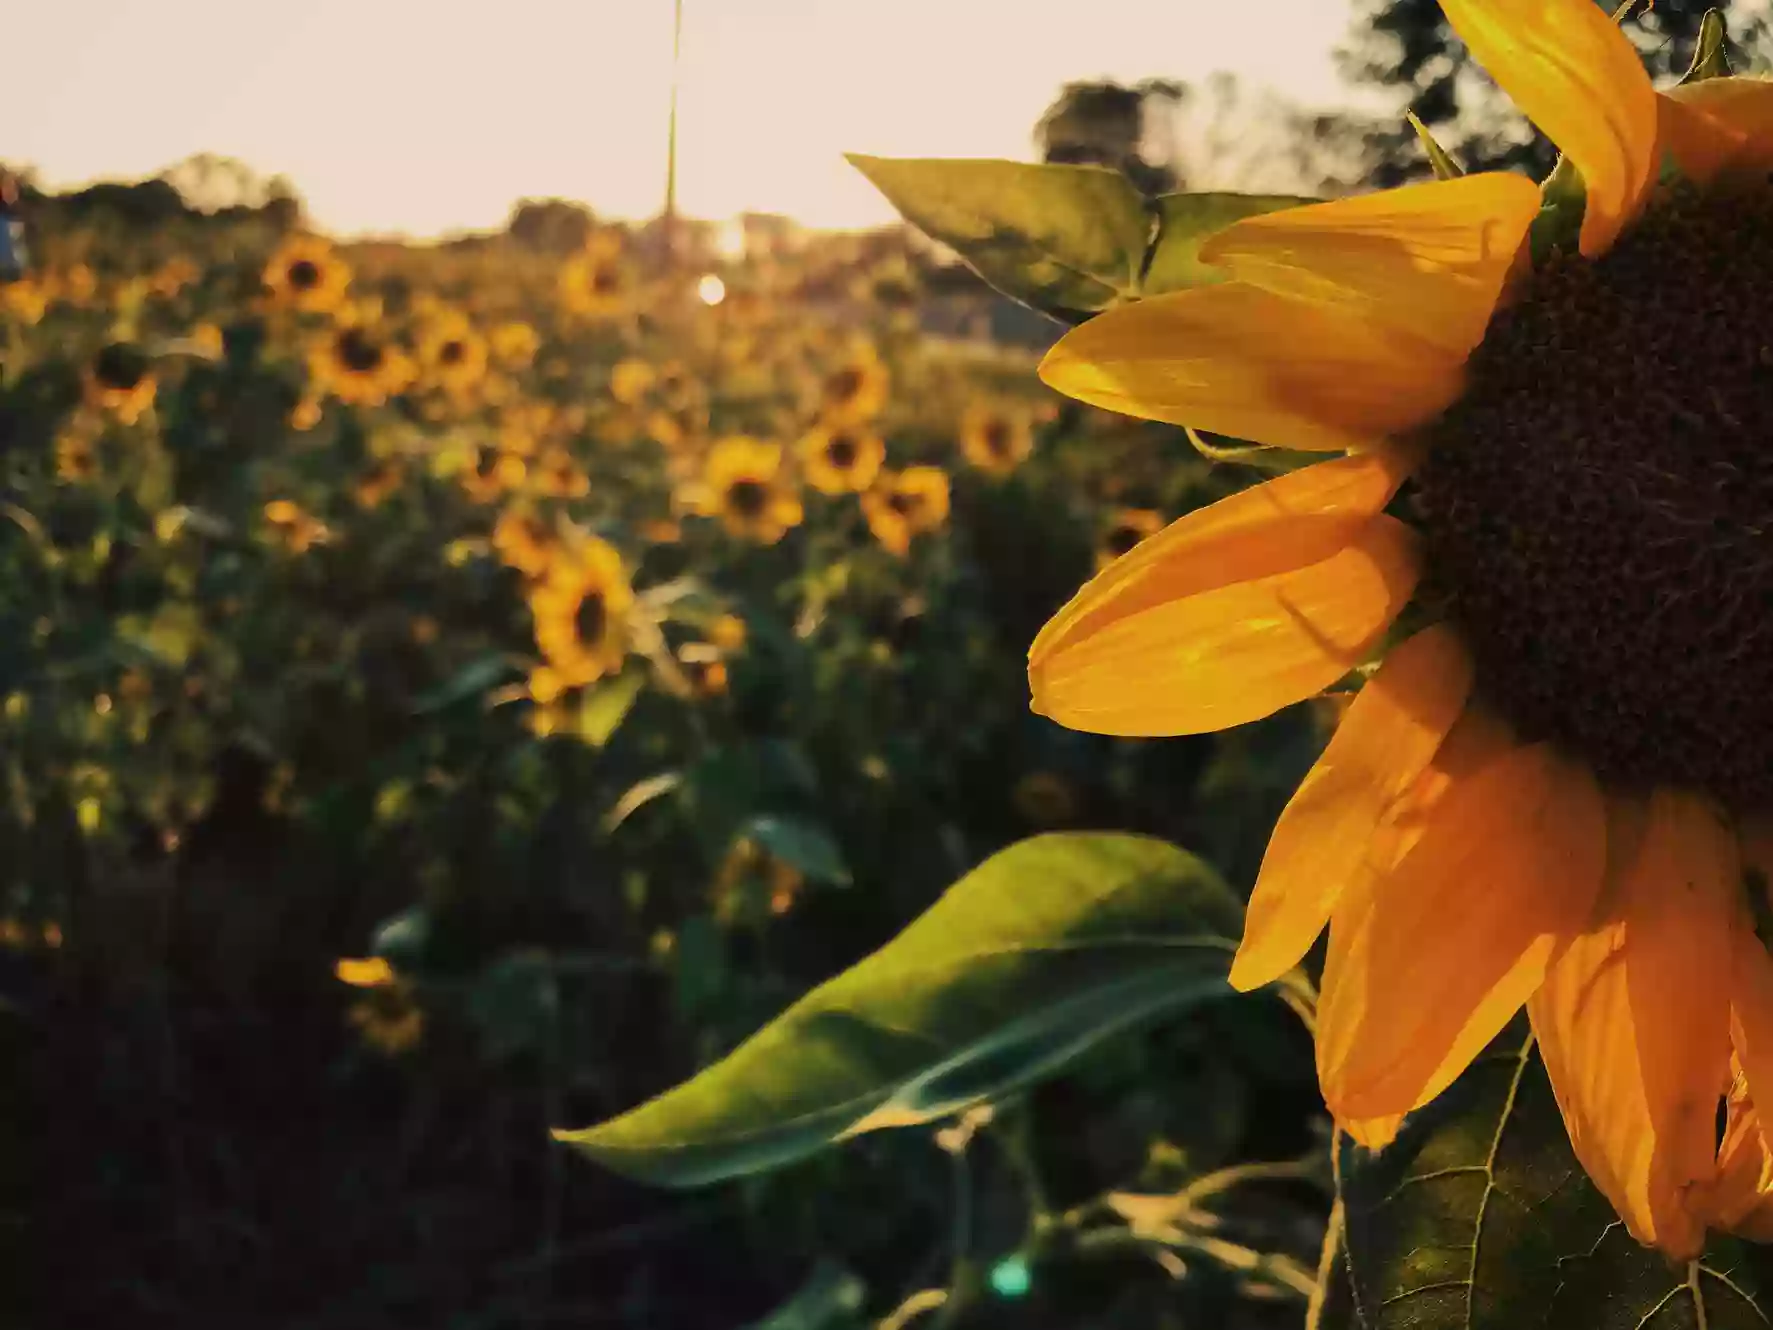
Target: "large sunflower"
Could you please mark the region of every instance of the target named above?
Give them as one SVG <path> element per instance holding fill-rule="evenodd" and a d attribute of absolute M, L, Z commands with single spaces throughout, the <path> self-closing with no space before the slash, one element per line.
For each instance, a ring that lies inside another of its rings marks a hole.
<path fill-rule="evenodd" d="M 340 307 L 349 286 L 351 275 L 348 265 L 338 257 L 327 240 L 313 236 L 292 236 L 281 244 L 267 263 L 261 278 L 275 304 L 305 312 L 326 313 Z"/>
<path fill-rule="evenodd" d="M 762 544 L 773 544 L 803 519 L 803 506 L 787 475 L 781 445 L 745 436 L 728 436 L 713 445 L 704 464 L 701 480 L 691 493 L 691 507 L 706 515 L 719 516 L 730 534 Z"/>
<path fill-rule="evenodd" d="M 633 594 L 620 553 L 609 543 L 595 536 L 582 535 L 550 561 L 546 577 L 529 591 L 528 598 L 534 620 L 536 641 L 545 659 L 549 680 L 561 688 L 579 687 L 620 671 L 627 652 L 628 635 L 627 618 L 633 603 Z"/>
<path fill-rule="evenodd" d="M 1358 1141 L 1383 1143 L 1404 1114 L 1438 1095 L 1525 1004 L 1577 1154 L 1639 1241 L 1691 1258 L 1710 1224 L 1773 1235 L 1773 1199 L 1753 1100 L 1773 1101 L 1773 964 L 1756 933 L 1744 865 L 1766 874 L 1773 793 L 1773 560 L 1766 532 L 1773 510 L 1773 390 L 1764 319 L 1773 287 L 1773 83 L 1721 77 L 1657 94 L 1627 39 L 1591 0 L 1442 0 L 1447 19 L 1580 175 L 1587 195 L 1577 243 L 1528 258 L 1541 190 L 1513 174 L 1465 176 L 1243 220 L 1207 239 L 1199 254 L 1225 281 L 1109 311 L 1062 338 L 1041 367 L 1050 385 L 1099 406 L 1295 449 L 1345 452 L 1184 517 L 1103 571 L 1041 632 L 1029 652 L 1034 708 L 1071 727 L 1119 735 L 1198 734 L 1250 721 L 1320 693 L 1395 641 L 1277 824 L 1255 888 L 1231 981 L 1244 990 L 1277 978 L 1330 926 L 1318 1024 L 1318 1073 L 1329 1107 Z M 1727 1089 L 1730 1126 L 1720 1155 L 1714 1119 Z"/>

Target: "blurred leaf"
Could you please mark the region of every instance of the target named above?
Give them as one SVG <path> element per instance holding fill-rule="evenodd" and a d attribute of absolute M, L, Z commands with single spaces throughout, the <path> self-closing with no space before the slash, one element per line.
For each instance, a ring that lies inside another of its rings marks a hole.
<path fill-rule="evenodd" d="M 1545 1070 L 1523 1021 L 1516 1021 L 1451 1090 L 1407 1121 L 1394 1145 L 1374 1155 L 1343 1139 L 1339 1145 L 1347 1287 L 1327 1306 L 1321 1330 L 1741 1330 L 1766 1326 L 1773 1308 L 1742 1244 L 1719 1238 L 1692 1268 L 1676 1267 L 1632 1239 L 1574 1157 Z"/>
<path fill-rule="evenodd" d="M 605 831 L 613 831 L 635 812 L 648 803 L 680 787 L 684 780 L 683 773 L 673 771 L 658 774 L 635 783 L 616 802 L 605 817 L 603 825 Z"/>
<path fill-rule="evenodd" d="M 1680 85 L 1717 78 L 1730 76 L 1731 70 L 1727 53 L 1727 27 L 1722 11 L 1713 8 L 1703 15 L 1690 67 L 1679 81 Z"/>
<path fill-rule="evenodd" d="M 481 1032 L 487 1057 L 495 1060 L 521 1053 L 547 1037 L 557 1019 L 558 991 L 549 957 L 539 952 L 521 952 L 504 955 L 481 970 L 472 983 L 467 1000 L 468 1012 Z"/>
<path fill-rule="evenodd" d="M 117 630 L 121 640 L 169 664 L 180 667 L 185 666 L 203 637 L 205 625 L 200 611 L 193 605 L 169 601 L 162 605 L 149 620 L 137 615 L 126 616 L 118 621 Z"/>
<path fill-rule="evenodd" d="M 827 1260 L 820 1263 L 805 1284 L 785 1303 L 761 1320 L 751 1324 L 747 1330 L 836 1330 L 862 1324 L 859 1317 L 865 1298 L 866 1286 L 861 1279 L 848 1270 Z"/>
<path fill-rule="evenodd" d="M 882 950 L 810 993 L 727 1057 L 692 1079 L 611 1122 L 556 1135 L 614 1170 L 664 1185 L 689 1186 L 781 1165 L 864 1131 L 933 1121 L 1052 1073 L 1105 1036 L 1152 1017 L 1230 993 L 1225 977 L 1242 917 L 1237 900 L 1205 863 L 1162 841 L 1125 834 L 1057 834 L 1026 840 L 996 855 L 957 882 L 933 907 Z"/>
<path fill-rule="evenodd" d="M 398 971 L 421 969 L 431 939 L 432 923 L 429 912 L 422 906 L 415 905 L 391 917 L 378 926 L 371 939 L 370 954 L 384 958 Z"/>
<path fill-rule="evenodd" d="M 417 698 L 413 705 L 414 715 L 425 715 L 446 709 L 471 698 L 477 698 L 519 672 L 516 662 L 503 652 L 478 657 L 465 665 L 449 681 Z"/>
<path fill-rule="evenodd" d="M 630 668 L 622 674 L 586 689 L 580 703 L 576 732 L 586 743 L 599 747 L 607 743 L 633 707 L 645 685 L 646 677 L 643 671 Z"/>
<path fill-rule="evenodd" d="M 1135 294 L 1151 225 L 1143 200 L 1123 174 L 1099 167 L 973 159 L 888 159 L 851 154 L 847 157 L 911 223 L 955 250 L 994 288 L 1060 320 L 1072 323 Z"/>
<path fill-rule="evenodd" d="M 811 880 L 836 885 L 848 885 L 852 878 L 839 846 L 825 829 L 804 819 L 771 815 L 758 815 L 742 826 L 740 835 L 755 841 L 777 858 L 787 862 Z"/>
<path fill-rule="evenodd" d="M 1248 195 L 1231 193 L 1176 193 L 1162 196 L 1155 202 L 1160 216 L 1157 236 L 1139 293 L 1149 296 L 1222 281 L 1225 273 L 1198 260 L 1199 248 L 1209 236 L 1242 219 L 1284 209 L 1311 204 L 1319 200 L 1293 196 Z"/>

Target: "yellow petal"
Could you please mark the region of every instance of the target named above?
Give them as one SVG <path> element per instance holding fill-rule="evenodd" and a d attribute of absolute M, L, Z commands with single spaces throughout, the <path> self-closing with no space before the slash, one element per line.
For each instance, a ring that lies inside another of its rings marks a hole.
<path fill-rule="evenodd" d="M 1580 238 L 1581 253 L 1592 258 L 1604 253 L 1641 206 L 1656 176 L 1658 112 L 1655 93 L 1636 50 L 1605 10 L 1591 0 L 1442 0 L 1442 9 L 1451 26 L 1522 111 L 1556 144 L 1581 173 L 1587 197 Z"/>
<path fill-rule="evenodd" d="M 1035 710 L 1070 728 L 1122 736 L 1180 735 L 1220 730 L 1255 720 L 1318 693 L 1364 659 L 1408 601 L 1419 577 L 1419 538 L 1407 525 L 1383 514 L 1370 520 L 1345 548 L 1316 564 L 1143 606 L 1106 620 L 1031 656 L 1029 676 Z"/>
<path fill-rule="evenodd" d="M 1663 97 L 1691 114 L 1670 116 L 1665 108 L 1663 119 L 1665 149 L 1673 154 L 1685 173 L 1704 184 L 1721 171 L 1757 173 L 1773 170 L 1773 81 L 1757 78 L 1727 77 L 1686 84 L 1669 89 Z"/>
<path fill-rule="evenodd" d="M 1366 1119 L 1355 1119 L 1339 1122 L 1338 1126 L 1365 1149 L 1376 1151 L 1382 1149 L 1393 1141 L 1403 1121 L 1403 1115 L 1388 1115 L 1383 1117 Z"/>
<path fill-rule="evenodd" d="M 1704 803 L 1691 795 L 1659 790 L 1639 816 L 1638 834 L 1610 836 L 1606 918 L 1569 946 L 1529 1005 L 1548 1071 L 1577 1156 L 1637 1239 L 1689 1260 L 1703 1244 L 1702 1205 L 1692 1189 L 1709 1187 L 1715 1170 L 1716 1108 L 1730 1068 L 1730 989 L 1732 937 L 1737 931 L 1735 850 L 1728 831 Z M 1614 829 L 1632 819 L 1614 816 Z"/>
<path fill-rule="evenodd" d="M 1463 385 L 1462 358 L 1439 353 L 1416 339 L 1399 337 L 1350 312 L 1284 297 L 1243 283 L 1229 282 L 1134 302 L 1105 312 L 1068 333 L 1047 353 L 1039 371 L 1053 389 L 1110 411 L 1192 427 L 1262 444 L 1305 450 L 1342 450 L 1361 447 L 1430 420 L 1458 397 Z"/>
<path fill-rule="evenodd" d="M 1345 548 L 1388 503 L 1409 471 L 1408 455 L 1400 449 L 1389 447 L 1305 467 L 1227 497 L 1177 520 L 1098 574 L 1045 626 L 1029 649 L 1033 666 L 1108 623 L 1162 603 L 1318 563 Z"/>
<path fill-rule="evenodd" d="M 1331 923 L 1333 939 L 1318 1011 L 1318 1068 L 1326 1100 L 1339 1120 L 1406 1112 L 1425 1103 L 1453 1081 L 1534 992 L 1564 941 L 1584 927 L 1600 885 L 1606 840 L 1602 798 L 1587 769 L 1560 761 L 1545 744 L 1511 750 L 1448 788 L 1417 841 L 1391 873 L 1349 892 Z"/>
<path fill-rule="evenodd" d="M 1464 357 L 1482 339 L 1508 271 L 1540 206 L 1539 188 L 1523 175 L 1488 173 L 1420 184 L 1240 220 L 1214 235 L 1200 248 L 1201 259 L 1224 268 L 1233 278 L 1287 296 L 1328 306 L 1428 342 L 1453 357 Z"/>
<path fill-rule="evenodd" d="M 1248 908 L 1243 939 L 1230 975 L 1231 985 L 1243 991 L 1274 980 L 1298 962 L 1324 927 L 1346 884 L 1361 871 L 1384 813 L 1425 769 L 1464 708 L 1470 690 L 1473 667 L 1454 631 L 1434 626 L 1395 649 L 1354 700 L 1322 756 L 1287 805 L 1270 840 Z"/>
<path fill-rule="evenodd" d="M 1717 1153 L 1717 1174 L 1711 1185 L 1695 1187 L 1694 1203 L 1706 1222 L 1756 1242 L 1773 1241 L 1773 1152 L 1769 1151 L 1764 1125 L 1743 1080 L 1739 1079 L 1731 1091 L 1725 1133 Z"/>
<path fill-rule="evenodd" d="M 1773 1102 L 1773 961 L 1748 920 L 1743 918 L 1734 932 L 1730 960 L 1732 1045 L 1743 1070 L 1749 1091 Z"/>

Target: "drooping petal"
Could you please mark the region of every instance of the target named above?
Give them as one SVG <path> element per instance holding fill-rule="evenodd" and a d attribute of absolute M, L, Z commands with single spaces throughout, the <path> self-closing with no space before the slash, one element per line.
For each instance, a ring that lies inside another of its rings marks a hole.
<path fill-rule="evenodd" d="M 1769 1150 L 1765 1127 L 1743 1077 L 1738 1077 L 1731 1090 L 1724 1136 L 1717 1153 L 1717 1174 L 1709 1186 L 1695 1187 L 1694 1205 L 1708 1224 L 1725 1229 L 1754 1242 L 1773 1242 L 1773 1151 Z"/>
<path fill-rule="evenodd" d="M 1388 808 L 1422 773 L 1463 711 L 1471 687 L 1472 667 L 1465 649 L 1452 629 L 1434 626 L 1393 650 L 1372 680 L 1358 694 L 1321 757 L 1287 805 L 1270 840 L 1247 910 L 1244 935 L 1230 974 L 1231 985 L 1244 991 L 1274 980 L 1298 962 L 1326 924 L 1344 888 L 1368 863 L 1369 847 Z"/>
<path fill-rule="evenodd" d="M 1406 524 L 1382 514 L 1370 520 L 1347 546 L 1316 564 L 1161 601 L 1103 621 L 1031 655 L 1029 677 L 1035 710 L 1072 729 L 1122 736 L 1160 736 L 1210 732 L 1253 721 L 1316 694 L 1359 663 L 1376 644 L 1412 595 L 1419 576 L 1419 537 Z"/>
<path fill-rule="evenodd" d="M 1705 184 L 1721 172 L 1762 173 L 1773 169 L 1773 80 L 1742 77 L 1728 77 L 1698 81 L 1668 89 L 1662 96 L 1690 114 L 1663 113 L 1664 150 L 1672 152 L 1685 174 Z"/>
<path fill-rule="evenodd" d="M 1732 1048 L 1743 1070 L 1749 1092 L 1773 1102 L 1773 959 L 1754 930 L 1751 918 L 1743 917 L 1734 931 L 1730 955 Z"/>
<path fill-rule="evenodd" d="M 1414 844 L 1390 873 L 1358 885 L 1336 910 L 1318 1014 L 1318 1068 L 1326 1101 L 1339 1120 L 1403 1113 L 1426 1102 L 1451 1083 L 1537 989 L 1553 959 L 1587 921 L 1601 882 L 1606 840 L 1602 799 L 1591 774 L 1541 744 L 1512 750 L 1449 786 Z"/>
<path fill-rule="evenodd" d="M 1033 666 L 1110 622 L 1169 601 L 1307 566 L 1343 550 L 1388 503 L 1409 472 L 1409 457 L 1400 449 L 1387 447 L 1305 467 L 1234 494 L 1176 520 L 1097 575 L 1044 627 L 1029 650 Z"/>
<path fill-rule="evenodd" d="M 1692 1189 L 1709 1187 L 1715 1169 L 1716 1107 L 1730 1068 L 1730 955 L 1737 922 L 1734 849 L 1728 831 L 1703 801 L 1692 795 L 1661 789 L 1645 808 L 1616 798 L 1611 809 L 1605 917 L 1558 958 L 1529 1006 L 1552 1084 L 1578 1158 L 1637 1238 L 1683 1260 L 1697 1254 L 1705 1235 L 1702 1208 Z"/>
<path fill-rule="evenodd" d="M 1072 330 L 1048 352 L 1039 369 L 1043 381 L 1059 392 L 1112 411 L 1192 427 L 1262 444 L 1305 450 L 1343 450 L 1361 447 L 1429 420 L 1456 399 L 1463 386 L 1463 358 L 1440 353 L 1417 339 L 1400 337 L 1347 310 L 1295 300 L 1240 282 L 1227 283 L 1142 300 L 1107 311 Z"/>
<path fill-rule="evenodd" d="M 1522 111 L 1555 143 L 1581 173 L 1587 195 L 1579 245 L 1584 256 L 1598 258 L 1636 215 L 1656 178 L 1658 113 L 1655 93 L 1637 52 L 1605 10 L 1591 0 L 1442 0 L 1442 9 L 1452 27 Z"/>
<path fill-rule="evenodd" d="M 1487 173 L 1414 185 L 1266 214 L 1238 222 L 1212 236 L 1200 249 L 1201 259 L 1226 269 L 1233 278 L 1280 294 L 1354 314 L 1367 321 L 1426 341 L 1452 357 L 1464 357 L 1482 340 L 1507 274 L 1540 206 L 1539 188 L 1523 175 Z"/>

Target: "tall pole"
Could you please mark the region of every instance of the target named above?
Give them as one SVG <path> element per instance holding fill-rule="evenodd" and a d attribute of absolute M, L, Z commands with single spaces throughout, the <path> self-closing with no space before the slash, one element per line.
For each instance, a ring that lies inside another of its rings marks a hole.
<path fill-rule="evenodd" d="M 674 18 L 668 142 L 666 193 L 663 216 L 663 229 L 666 258 L 669 264 L 674 265 L 678 254 L 678 224 L 676 194 L 677 154 L 677 119 L 683 0 L 674 0 Z"/>

